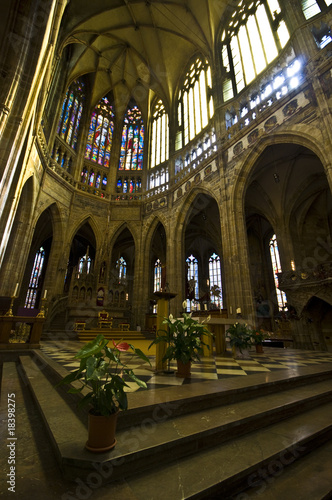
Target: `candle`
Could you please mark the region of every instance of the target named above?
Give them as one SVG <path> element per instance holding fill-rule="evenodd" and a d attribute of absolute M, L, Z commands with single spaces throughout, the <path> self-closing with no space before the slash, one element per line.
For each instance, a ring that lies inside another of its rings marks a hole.
<path fill-rule="evenodd" d="M 237 314 L 241 314 L 241 308 L 237 308 L 236 311 Z"/>
<path fill-rule="evenodd" d="M 20 283 L 16 283 L 16 284 L 13 296 L 16 296 L 18 290 L 19 284 Z"/>
<path fill-rule="evenodd" d="M 46 299 L 47 295 L 47 289 L 45 289 L 44 294 L 44 299 Z"/>
<path fill-rule="evenodd" d="M 207 304 L 204 304 L 204 309 L 207 310 Z"/>

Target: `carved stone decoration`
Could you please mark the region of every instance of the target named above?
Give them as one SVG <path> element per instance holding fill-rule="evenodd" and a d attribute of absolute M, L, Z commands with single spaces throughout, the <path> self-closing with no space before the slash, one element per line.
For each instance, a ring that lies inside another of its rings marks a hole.
<path fill-rule="evenodd" d="M 265 132 L 268 132 L 276 127 L 278 123 L 277 122 L 277 117 L 274 115 L 273 115 L 265 122 L 264 126 Z"/>
<path fill-rule="evenodd" d="M 239 155 L 243 150 L 243 142 L 241 141 L 235 145 L 233 149 L 234 156 L 235 155 Z"/>

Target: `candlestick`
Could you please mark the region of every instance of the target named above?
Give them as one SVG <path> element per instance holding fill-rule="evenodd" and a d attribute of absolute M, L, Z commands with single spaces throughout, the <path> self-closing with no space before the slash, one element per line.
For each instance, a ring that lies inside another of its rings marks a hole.
<path fill-rule="evenodd" d="M 45 304 L 46 298 L 42 298 L 41 301 L 41 305 L 40 312 L 38 313 L 36 317 L 39 318 L 44 318 L 45 316 Z"/>

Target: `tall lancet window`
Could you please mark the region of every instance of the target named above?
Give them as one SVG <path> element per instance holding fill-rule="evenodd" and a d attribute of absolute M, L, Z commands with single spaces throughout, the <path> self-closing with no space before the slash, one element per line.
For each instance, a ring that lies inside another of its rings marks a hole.
<path fill-rule="evenodd" d="M 184 83 L 178 97 L 178 130 L 176 138 L 176 149 L 182 148 L 207 126 L 214 113 L 214 107 L 212 95 L 212 87 L 211 70 L 207 60 L 197 59 L 191 65 L 185 77 Z"/>
<path fill-rule="evenodd" d="M 160 259 L 158 259 L 155 261 L 154 270 L 154 292 L 162 291 L 161 290 L 161 285 L 162 271 L 162 267 Z"/>
<path fill-rule="evenodd" d="M 276 235 L 273 235 L 269 243 L 270 249 L 271 260 L 274 278 L 277 301 L 279 310 L 288 310 L 286 305 L 287 301 L 286 294 L 278 288 L 278 278 L 277 274 L 282 272 L 280 261 L 279 251 L 277 242 Z"/>
<path fill-rule="evenodd" d="M 165 110 L 162 100 L 159 100 L 156 104 L 153 111 L 152 118 L 151 136 L 150 147 L 150 169 L 168 160 L 169 156 L 168 147 L 169 149 L 169 136 L 168 115 Z"/>
<path fill-rule="evenodd" d="M 127 275 L 127 264 L 126 260 L 122 257 L 120 257 L 116 262 L 116 267 L 118 270 L 118 275 L 119 283 L 123 282 L 126 279 Z"/>
<path fill-rule="evenodd" d="M 158 292 L 162 290 L 162 265 L 160 259 L 155 260 L 154 269 L 154 279 L 153 288 L 154 292 Z M 157 313 L 157 304 L 153 304 L 153 313 Z"/>
<path fill-rule="evenodd" d="M 64 99 L 57 131 L 58 135 L 75 150 L 76 148 L 78 137 L 78 132 L 83 109 L 83 105 L 85 96 L 84 89 L 84 85 L 82 81 L 76 80 L 69 88 Z"/>
<path fill-rule="evenodd" d="M 85 255 L 79 259 L 79 265 L 78 270 L 79 274 L 83 274 L 84 273 L 89 274 L 91 270 L 91 262 L 92 262 L 90 257 L 86 255 Z"/>
<path fill-rule="evenodd" d="M 194 310 L 196 301 L 199 299 L 199 293 L 198 270 L 198 262 L 197 258 L 191 255 L 186 259 L 187 275 L 187 288 L 186 292 L 187 298 L 187 311 Z"/>
<path fill-rule="evenodd" d="M 214 252 L 209 259 L 209 274 L 210 296 L 210 301 L 216 308 L 221 309 L 223 306 L 222 285 L 221 276 L 221 266 L 220 257 Z"/>
<path fill-rule="evenodd" d="M 114 114 L 112 106 L 107 97 L 103 97 L 97 105 L 92 113 L 88 136 L 85 154 L 85 158 L 107 168 L 110 166 L 110 156 L 111 152 L 114 127 Z"/>
<path fill-rule="evenodd" d="M 144 125 L 141 112 L 135 104 L 127 110 L 124 120 L 121 143 L 119 166 L 119 171 L 135 171 L 143 169 L 144 130 Z"/>
<path fill-rule="evenodd" d="M 223 95 L 224 101 L 230 100 L 258 76 L 278 55 L 288 42 L 289 34 L 284 18 L 284 14 L 277 0 L 258 0 L 254 2 L 240 1 L 221 37 L 221 57 L 224 74 L 223 83 Z"/>
<path fill-rule="evenodd" d="M 37 293 L 41 288 L 41 277 L 45 260 L 45 251 L 43 247 L 39 247 L 41 248 L 36 252 L 32 272 L 30 278 L 29 285 L 25 301 L 25 308 L 33 308 L 36 306 L 37 298 Z"/>

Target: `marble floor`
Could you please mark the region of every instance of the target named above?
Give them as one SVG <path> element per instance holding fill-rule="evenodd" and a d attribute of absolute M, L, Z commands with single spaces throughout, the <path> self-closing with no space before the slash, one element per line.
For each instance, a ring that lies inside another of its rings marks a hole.
<path fill-rule="evenodd" d="M 142 497 L 133 493 L 134 484 L 121 482 L 87 490 L 85 483 L 64 478 L 49 442 L 49 436 L 35 401 L 15 367 L 15 363 L 10 363 L 12 372 L 2 379 L 2 398 L 14 392 L 16 396 L 18 455 L 15 498 L 22 500 L 30 499 L 32 492 L 35 500 L 68 500 L 79 499 L 108 500 L 112 497 L 116 500 L 153 500 L 162 497 L 154 495 L 145 476 L 142 480 Z M 234 360 L 229 349 L 223 356 L 215 355 L 192 365 L 192 377 L 188 379 L 177 378 L 174 373 L 154 373 L 155 356 L 151 354 L 150 359 L 152 367 L 125 354 L 124 359 L 140 378 L 147 382 L 148 394 L 141 393 L 136 385 L 130 386 L 131 398 L 138 399 L 157 396 L 153 389 L 160 389 L 158 393 L 166 394 L 170 392 L 168 388 L 173 386 L 172 391 L 180 391 L 183 384 L 195 384 L 202 381 L 224 379 L 225 391 L 231 386 L 242 386 L 250 382 L 250 375 L 257 375 L 252 377 L 253 383 L 271 371 L 274 378 L 284 369 L 284 376 L 297 369 L 314 370 L 315 366 L 332 362 L 332 353 L 315 351 L 302 351 L 291 349 L 265 348 L 263 354 L 257 354 L 252 350 L 250 360 Z M 308 489 L 306 482 L 294 482 L 294 468 L 284 471 L 282 475 L 285 481 L 283 494 L 273 488 L 278 486 L 272 483 L 268 489 L 235 495 L 234 500 L 257 498 L 261 500 L 272 500 L 300 498 L 304 500 L 320 500 L 330 498 L 320 494 L 320 487 L 323 483 L 322 478 L 331 486 L 330 464 L 331 446 L 329 442 L 320 448 L 319 455 L 312 457 L 311 453 L 295 467 L 302 469 L 312 486 Z M 42 341 L 41 346 L 42 353 L 69 371 L 76 369 L 79 362 L 73 358 L 81 345 L 76 341 Z M 182 487 L 182 478 L 175 465 L 175 471 L 164 489 L 170 500 L 175 497 L 168 493 L 171 487 Z M 7 455 L 3 453 L 0 457 L 0 470 L 4 472 L 8 470 Z M 0 498 L 14 498 L 4 487 L 0 489 Z M 4 422 L 6 418 L 6 404 L 1 404 L 0 421 Z M 261 453 L 261 445 L 254 442 L 251 447 Z M 191 391 L 199 391 L 200 383 L 194 387 L 187 387 Z M 324 468 L 325 472 L 317 479 L 319 470 Z M 155 481 L 155 472 L 151 472 L 151 480 Z M 171 368 L 175 369 L 175 364 L 171 363 Z M 191 467 L 188 474 L 192 474 Z"/>
<path fill-rule="evenodd" d="M 175 376 L 176 364 L 173 360 L 169 367 L 170 373 L 154 371 L 155 361 L 155 355 L 148 355 L 151 365 L 126 353 L 122 353 L 121 359 L 131 368 L 140 379 L 145 381 L 149 390 L 170 386 L 176 386 L 211 380 L 223 379 L 261 373 L 277 371 L 332 362 L 332 353 L 316 351 L 302 351 L 295 349 L 287 349 L 268 347 L 264 347 L 264 353 L 258 355 L 253 348 L 250 352 L 250 359 L 242 360 L 233 358 L 230 348 L 222 355 L 215 355 L 201 358 L 201 362 L 196 362 L 192 364 L 190 379 L 179 378 Z M 41 351 L 71 372 L 79 367 L 79 361 L 73 358 L 80 346 L 79 342 L 70 341 L 62 345 L 55 341 L 41 342 Z M 128 392 L 135 392 L 141 390 L 134 382 L 128 382 Z M 151 342 L 146 340 L 146 346 L 139 345 L 141 349 L 148 354 L 147 347 Z"/>

